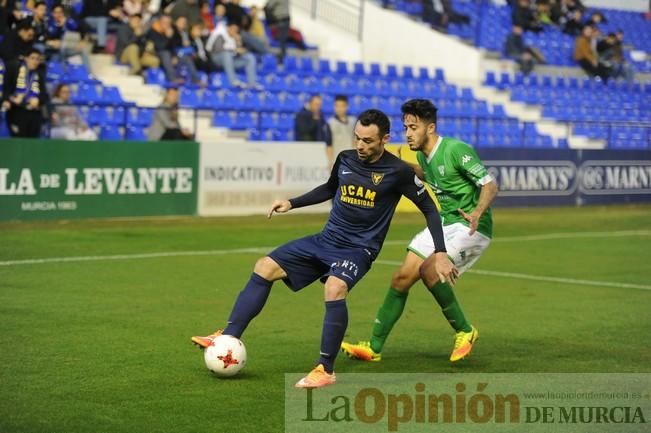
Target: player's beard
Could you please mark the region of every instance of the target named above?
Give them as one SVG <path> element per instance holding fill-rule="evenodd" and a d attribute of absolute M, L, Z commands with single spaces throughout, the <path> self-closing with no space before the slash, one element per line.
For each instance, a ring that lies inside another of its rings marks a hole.
<path fill-rule="evenodd" d="M 426 144 L 428 140 L 428 139 L 427 135 L 423 135 L 420 139 L 416 141 L 416 140 L 408 141 L 407 143 L 411 151 L 419 151 L 423 149 Z"/>

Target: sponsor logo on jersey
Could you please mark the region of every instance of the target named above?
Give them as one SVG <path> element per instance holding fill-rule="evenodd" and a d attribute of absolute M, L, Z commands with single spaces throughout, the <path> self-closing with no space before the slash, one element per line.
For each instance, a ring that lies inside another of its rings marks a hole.
<path fill-rule="evenodd" d="M 379 185 L 383 179 L 384 175 L 384 173 L 378 173 L 372 172 L 371 175 L 372 181 L 374 185 Z"/>
<path fill-rule="evenodd" d="M 375 205 L 375 201 L 377 192 L 359 185 L 340 185 L 340 201 L 346 203 L 357 206 L 367 208 L 373 208 Z"/>

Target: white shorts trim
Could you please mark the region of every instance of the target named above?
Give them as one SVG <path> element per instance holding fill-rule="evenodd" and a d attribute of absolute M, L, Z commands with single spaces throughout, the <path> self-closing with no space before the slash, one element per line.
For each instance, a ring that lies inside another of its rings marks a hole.
<path fill-rule="evenodd" d="M 469 269 L 480 257 L 490 244 L 491 239 L 476 231 L 472 236 L 468 236 L 469 228 L 461 223 L 455 223 L 443 226 L 446 247 L 448 255 L 459 270 L 462 273 Z M 430 256 L 434 251 L 434 243 L 429 229 L 426 228 L 415 235 L 409 244 L 407 249 L 413 252 L 424 259 Z"/>

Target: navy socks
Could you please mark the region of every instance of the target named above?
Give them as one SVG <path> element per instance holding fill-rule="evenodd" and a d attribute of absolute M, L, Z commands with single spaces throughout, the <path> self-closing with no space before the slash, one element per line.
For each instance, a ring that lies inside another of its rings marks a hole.
<path fill-rule="evenodd" d="M 250 278 L 244 289 L 240 292 L 234 305 L 226 327 L 223 332 L 223 334 L 240 338 L 250 321 L 259 314 L 265 304 L 270 292 L 273 283 L 263 278 L 256 273 L 252 273 Z"/>
<path fill-rule="evenodd" d="M 334 363 L 344 337 L 348 322 L 348 313 L 345 299 L 333 301 L 326 301 L 325 306 L 326 310 L 323 325 L 321 342 L 320 357 L 317 364 L 323 364 L 326 372 L 332 373 L 334 368 Z"/>

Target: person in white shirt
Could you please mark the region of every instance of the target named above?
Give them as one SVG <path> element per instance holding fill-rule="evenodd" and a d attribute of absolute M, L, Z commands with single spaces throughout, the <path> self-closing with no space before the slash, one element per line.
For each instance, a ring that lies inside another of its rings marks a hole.
<path fill-rule="evenodd" d="M 256 71 L 257 61 L 255 56 L 244 48 L 239 32 L 239 26 L 235 23 L 229 23 L 225 26 L 223 22 L 220 22 L 211 33 L 206 44 L 206 49 L 209 53 L 214 64 L 222 68 L 226 74 L 230 84 L 236 87 L 248 87 L 260 90 L 262 87 L 257 81 L 257 73 Z M 245 70 L 247 84 L 240 81 L 236 74 L 236 69 L 243 69 Z"/>
<path fill-rule="evenodd" d="M 332 141 L 332 146 L 326 147 L 327 156 L 331 167 L 336 157 L 341 151 L 353 148 L 353 134 L 355 123 L 355 118 L 348 115 L 348 98 L 344 95 L 336 95 L 334 105 L 334 116 L 327 121 L 331 131 Z"/>

